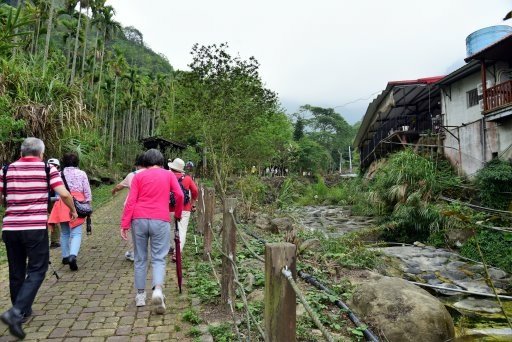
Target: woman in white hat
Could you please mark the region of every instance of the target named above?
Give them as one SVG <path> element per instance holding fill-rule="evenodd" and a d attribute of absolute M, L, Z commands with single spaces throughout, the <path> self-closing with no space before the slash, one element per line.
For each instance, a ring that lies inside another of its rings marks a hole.
<path fill-rule="evenodd" d="M 184 192 L 184 206 L 181 221 L 178 222 L 179 235 L 180 241 L 180 250 L 183 250 L 185 243 L 187 230 L 191 212 L 195 211 L 195 203 L 198 197 L 198 191 L 197 186 L 191 177 L 185 174 L 184 167 L 185 169 L 185 163 L 181 158 L 177 158 L 168 163 L 170 170 L 174 173 Z M 173 222 L 175 209 L 171 204 L 170 208 L 171 216 L 171 222 Z M 171 228 L 172 233 L 171 244 L 174 242 L 174 229 Z M 174 254 L 172 260 L 175 261 Z M 178 247 L 175 245 L 174 250 Z"/>

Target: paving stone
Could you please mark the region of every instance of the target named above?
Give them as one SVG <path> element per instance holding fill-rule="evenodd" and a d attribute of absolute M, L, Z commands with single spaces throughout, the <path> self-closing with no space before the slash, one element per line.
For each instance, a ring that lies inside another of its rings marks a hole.
<path fill-rule="evenodd" d="M 147 336 L 147 340 L 150 341 L 168 341 L 170 337 L 170 334 L 168 333 L 159 333 L 157 334 L 151 334 Z"/>

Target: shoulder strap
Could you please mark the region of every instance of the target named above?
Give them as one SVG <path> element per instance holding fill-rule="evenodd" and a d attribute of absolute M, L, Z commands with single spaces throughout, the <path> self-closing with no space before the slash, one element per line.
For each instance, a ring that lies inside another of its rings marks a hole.
<path fill-rule="evenodd" d="M 70 189 L 67 183 L 64 173 L 65 168 L 62 168 L 61 173 L 62 177 L 61 177 L 67 190 L 68 190 L 69 193 L 70 191 Z"/>
<path fill-rule="evenodd" d="M 3 174 L 3 202 L 4 208 L 7 208 L 7 173 L 9 166 L 9 164 L 4 164 L 2 168 Z"/>
<path fill-rule="evenodd" d="M 44 165 L 45 163 L 45 169 L 47 185 L 47 189 L 48 197 L 47 202 L 48 210 L 49 212 L 51 201 L 51 196 L 50 177 L 50 166 L 45 160 Z"/>

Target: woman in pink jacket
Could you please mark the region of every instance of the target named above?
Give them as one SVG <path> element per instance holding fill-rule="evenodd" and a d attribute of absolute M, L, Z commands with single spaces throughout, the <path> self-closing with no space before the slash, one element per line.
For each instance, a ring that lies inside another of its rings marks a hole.
<path fill-rule="evenodd" d="M 126 241 L 128 237 L 128 230 L 132 228 L 132 236 L 134 247 L 134 284 L 137 291 L 135 299 L 137 306 L 144 306 L 146 299 L 145 291 L 148 253 L 148 240 L 150 244 L 152 271 L 152 300 L 156 313 L 165 314 L 165 305 L 163 291 L 166 266 L 166 257 L 170 248 L 170 230 L 169 207 L 170 191 L 174 192 L 178 204 L 175 211 L 175 219 L 180 221 L 183 208 L 183 194 L 176 178 L 173 174 L 162 168 L 164 161 L 163 155 L 157 149 L 150 149 L 144 154 L 143 163 L 147 169 L 143 172 L 136 174 L 133 179 L 127 201 L 123 213 L 121 223 L 121 237 Z"/>

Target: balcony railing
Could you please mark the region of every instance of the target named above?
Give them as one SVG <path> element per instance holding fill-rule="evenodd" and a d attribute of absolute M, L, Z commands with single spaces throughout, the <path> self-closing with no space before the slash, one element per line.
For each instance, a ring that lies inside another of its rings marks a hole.
<path fill-rule="evenodd" d="M 487 113 L 496 109 L 510 105 L 512 105 L 512 80 L 510 80 L 496 85 L 486 90 L 486 96 L 483 100 L 486 102 L 486 106 L 484 112 Z"/>

